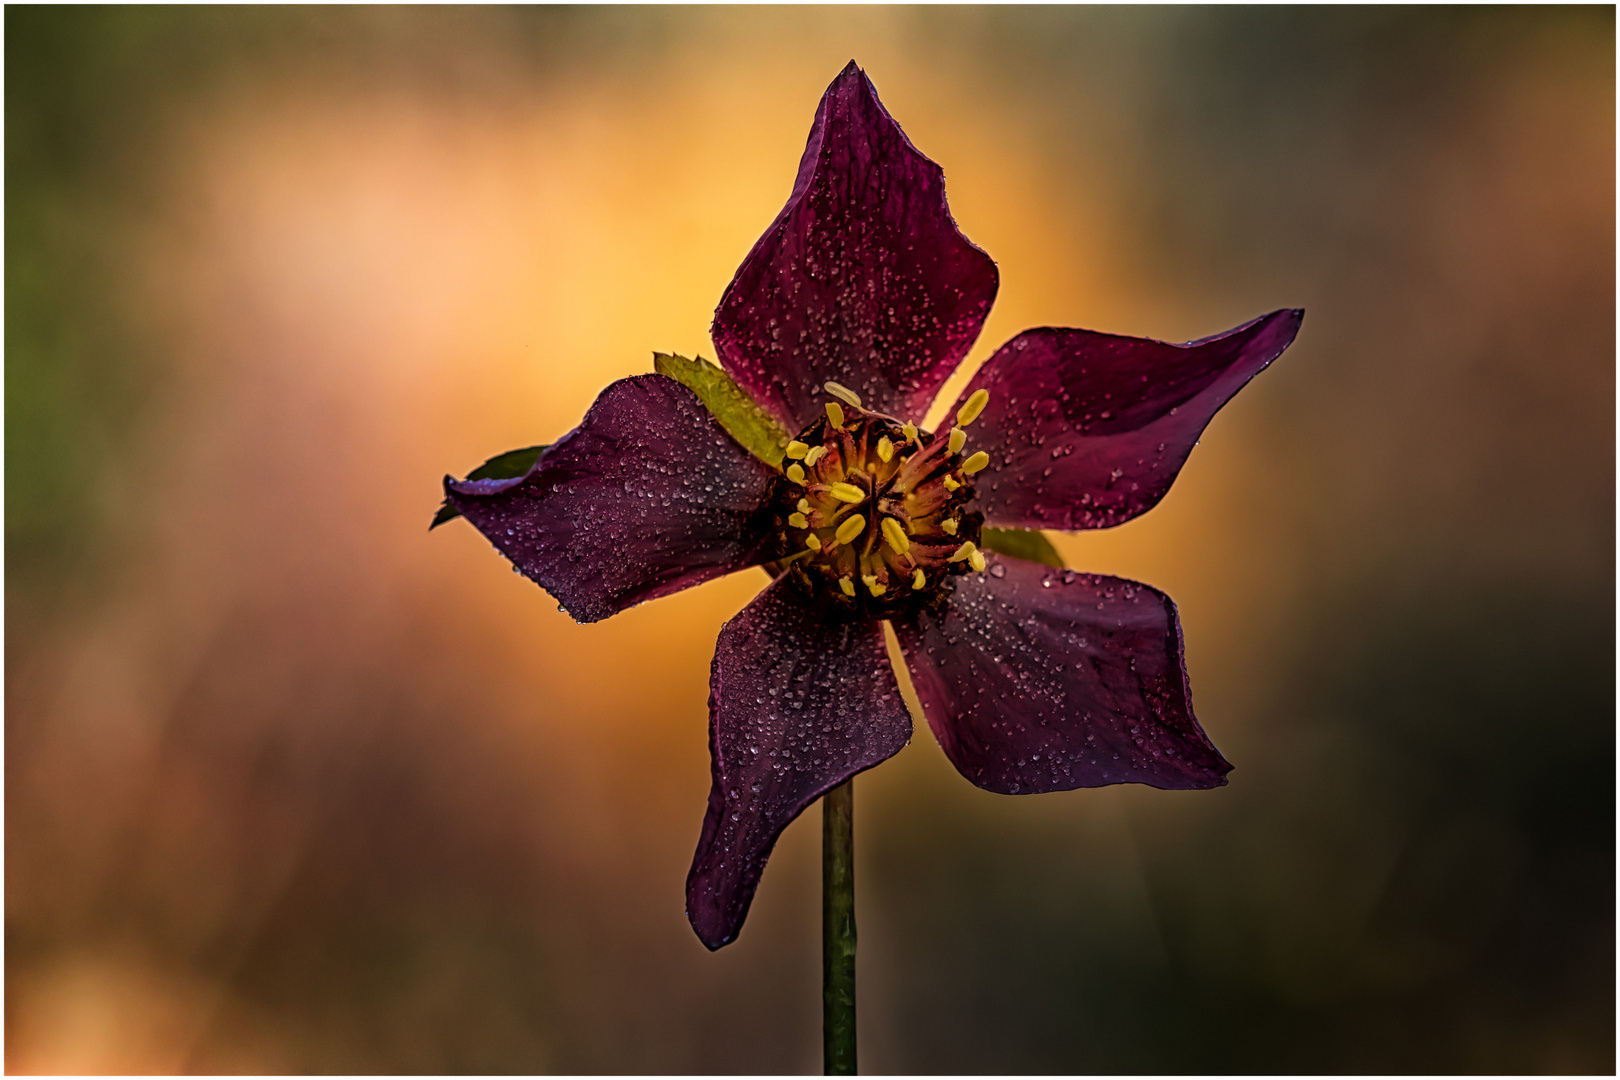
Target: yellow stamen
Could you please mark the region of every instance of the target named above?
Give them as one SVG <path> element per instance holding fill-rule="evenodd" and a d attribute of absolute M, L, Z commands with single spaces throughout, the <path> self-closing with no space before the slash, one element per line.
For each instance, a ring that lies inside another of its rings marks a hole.
<path fill-rule="evenodd" d="M 915 424 L 907 422 L 902 427 L 902 431 L 907 441 L 911 442 L 915 442 L 918 434 L 918 430 Z"/>
<path fill-rule="evenodd" d="M 989 400 L 989 390 L 981 388 L 973 393 L 959 410 L 956 415 L 956 421 L 959 426 L 966 427 L 981 415 Z"/>
<path fill-rule="evenodd" d="M 849 544 L 863 532 L 866 526 L 865 518 L 859 514 L 854 514 L 841 523 L 836 529 L 835 538 L 839 544 Z"/>
<path fill-rule="evenodd" d="M 814 533 L 809 533 L 806 538 L 807 547 L 812 551 L 818 551 L 822 550 L 822 543 L 819 537 Z"/>
<path fill-rule="evenodd" d="M 969 554 L 968 560 L 970 567 L 976 572 L 983 572 L 986 567 L 986 559 L 982 552 L 976 550 Z"/>
<path fill-rule="evenodd" d="M 923 570 L 919 568 L 915 572 L 911 587 L 914 590 L 920 590 L 924 588 L 926 584 L 926 578 Z"/>
<path fill-rule="evenodd" d="M 787 457 L 791 459 L 804 459 L 811 448 L 806 443 L 796 440 L 788 442 L 785 452 Z"/>
<path fill-rule="evenodd" d="M 840 578 L 839 583 L 840 587 L 844 594 L 851 597 L 855 596 L 855 589 L 852 581 L 848 578 Z"/>
<path fill-rule="evenodd" d="M 880 527 L 885 539 L 890 547 L 899 554 L 903 555 L 908 553 L 911 547 L 910 542 L 899 522 L 895 518 L 886 517 L 882 519 Z"/>
<path fill-rule="evenodd" d="M 877 577 L 874 573 L 873 575 L 863 575 L 862 580 L 874 597 L 882 595 L 886 590 L 886 586 L 878 581 Z"/>
<path fill-rule="evenodd" d="M 886 463 L 892 459 L 894 452 L 894 445 L 888 436 L 882 436 L 877 443 L 877 452 L 880 459 Z"/>
<path fill-rule="evenodd" d="M 825 407 L 828 418 L 832 426 L 837 429 L 842 429 L 844 421 L 844 415 L 841 407 L 835 402 L 827 402 Z"/>
<path fill-rule="evenodd" d="M 952 536 L 956 535 L 959 522 L 955 519 L 947 519 L 940 522 L 941 529 L 947 534 Z"/>
<path fill-rule="evenodd" d="M 849 404 L 858 408 L 862 407 L 862 400 L 855 392 L 840 384 L 832 381 L 828 381 L 823 385 L 826 392 L 840 398 Z"/>
<path fill-rule="evenodd" d="M 963 473 L 969 475 L 979 472 L 989 464 L 990 459 L 988 453 L 984 451 L 979 451 L 967 459 L 961 466 Z"/>
<path fill-rule="evenodd" d="M 950 453 L 956 453 L 960 451 L 965 443 L 966 439 L 966 432 L 959 427 L 951 429 L 948 438 L 948 449 Z"/>
<path fill-rule="evenodd" d="M 951 477 L 947 476 L 943 480 L 943 486 L 949 491 L 953 492 L 959 489 L 962 485 Z"/>
<path fill-rule="evenodd" d="M 970 558 L 976 551 L 976 545 L 971 541 L 966 541 L 945 561 L 953 563 L 962 561 Z"/>
<path fill-rule="evenodd" d="M 818 445 L 809 450 L 804 460 L 806 466 L 814 466 L 820 459 L 826 455 L 828 449 L 823 445 Z"/>
<path fill-rule="evenodd" d="M 858 504 L 865 501 L 867 497 L 866 492 L 857 486 L 846 482 L 836 482 L 828 486 L 828 493 L 838 500 L 852 504 Z"/>
<path fill-rule="evenodd" d="M 803 513 L 795 512 L 788 516 L 788 524 L 794 528 L 803 529 L 808 528 L 808 519 Z"/>
<path fill-rule="evenodd" d="M 805 483 L 806 475 L 802 467 L 799 464 L 795 463 L 788 466 L 785 473 L 788 478 L 795 483 L 801 484 Z"/>

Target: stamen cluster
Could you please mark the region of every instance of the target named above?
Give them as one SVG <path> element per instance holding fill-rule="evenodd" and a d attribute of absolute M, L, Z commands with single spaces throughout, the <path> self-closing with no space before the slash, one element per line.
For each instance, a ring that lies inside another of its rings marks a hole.
<path fill-rule="evenodd" d="M 983 410 L 989 394 L 981 389 L 958 411 L 954 428 L 942 436 L 864 409 L 859 395 L 830 381 L 824 415 L 787 445 L 783 473 L 772 490 L 781 555 L 776 562 L 808 589 L 835 605 L 876 617 L 929 600 L 951 575 L 984 570 L 986 562 L 978 547 L 983 515 L 967 509 L 974 493 L 971 478 L 990 462 L 983 451 L 964 457 L 965 429 Z"/>

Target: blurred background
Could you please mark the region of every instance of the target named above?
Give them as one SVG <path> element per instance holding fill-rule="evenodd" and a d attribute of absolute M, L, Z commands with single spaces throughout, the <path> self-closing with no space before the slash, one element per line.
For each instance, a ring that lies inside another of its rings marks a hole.
<path fill-rule="evenodd" d="M 709 955 L 685 924 L 682 886 L 705 806 L 707 667 L 717 629 L 765 583 L 753 570 L 587 627 L 575 625 L 461 521 L 428 535 L 443 475 L 568 431 L 608 381 L 650 370 L 653 349 L 713 355 L 707 325 L 731 273 L 786 199 L 820 92 L 854 56 L 919 148 L 944 166 L 956 220 L 1001 266 L 1001 296 L 971 363 L 1028 325 L 1067 325 L 1186 341 L 1287 305 L 1309 311 L 1299 343 L 1220 414 L 1162 506 L 1115 531 L 1058 539 L 1072 566 L 1149 581 L 1179 601 L 1199 717 L 1237 770 L 1215 793 L 1117 788 L 1011 799 L 978 791 L 955 774 L 928 733 L 857 784 L 862 1066 L 872 1072 L 1612 1072 L 1615 1066 L 1615 93 L 1613 9 L 11 8 L 5 9 L 6 1060 L 16 1071 L 819 1072 L 819 813 L 789 827 L 738 944 Z"/>

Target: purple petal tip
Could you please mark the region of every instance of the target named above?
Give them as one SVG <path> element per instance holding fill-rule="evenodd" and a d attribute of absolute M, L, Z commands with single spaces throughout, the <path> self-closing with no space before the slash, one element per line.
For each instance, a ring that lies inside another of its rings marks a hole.
<path fill-rule="evenodd" d="M 869 78 L 852 60 L 829 86 L 820 103 L 788 203 L 743 262 L 717 308 L 712 334 L 721 364 L 769 410 L 795 431 L 820 413 L 819 389 L 828 379 L 850 387 L 877 411 L 917 419 L 976 339 L 1000 283 L 994 262 L 959 231 L 946 205 L 943 171 L 914 146 L 883 106 Z"/>
<path fill-rule="evenodd" d="M 975 376 L 957 406 L 979 389 L 988 391 L 990 403 L 974 432 L 975 443 L 997 464 L 980 479 L 980 501 L 988 524 L 1004 527 L 1080 530 L 1112 527 L 1147 511 L 1166 494 L 1208 422 L 1248 381 L 1271 364 L 1294 341 L 1303 319 L 1303 309 L 1281 309 L 1211 337 L 1181 344 L 1076 329 L 1045 327 L 1024 331 L 999 349 Z"/>
<path fill-rule="evenodd" d="M 594 622 L 629 607 L 757 563 L 766 532 L 758 511 L 774 472 L 735 442 L 690 391 L 662 375 L 646 375 L 618 381 L 605 389 L 577 428 L 548 451 L 526 477 L 446 482 L 449 501 L 526 575 L 546 589 L 577 622 Z"/>
<path fill-rule="evenodd" d="M 708 810 L 687 883 L 687 915 L 696 934 L 711 951 L 733 941 L 739 932 L 772 849 L 783 828 L 828 790 L 898 752 L 910 738 L 911 722 L 889 663 L 881 631 L 876 622 L 830 619 L 808 605 L 785 574 L 721 629 L 711 670 L 710 733 L 712 784 Z"/>

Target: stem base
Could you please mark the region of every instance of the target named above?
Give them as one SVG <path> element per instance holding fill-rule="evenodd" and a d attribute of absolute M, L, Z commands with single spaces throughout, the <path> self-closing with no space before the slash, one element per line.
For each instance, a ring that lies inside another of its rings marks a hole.
<path fill-rule="evenodd" d="M 824 1071 L 826 1075 L 856 1075 L 855 961 L 856 931 L 854 907 L 853 828 L 853 778 L 823 795 L 823 943 Z"/>

